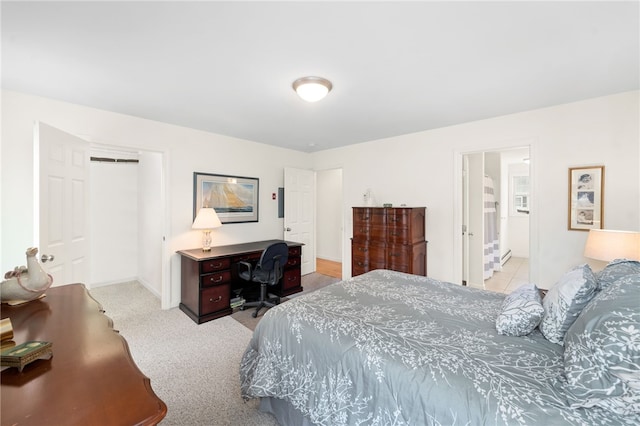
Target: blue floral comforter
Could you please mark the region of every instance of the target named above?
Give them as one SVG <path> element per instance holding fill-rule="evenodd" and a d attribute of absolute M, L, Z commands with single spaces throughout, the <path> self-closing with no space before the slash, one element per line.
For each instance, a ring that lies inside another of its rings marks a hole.
<path fill-rule="evenodd" d="M 437 281 L 429 278 L 383 270 L 377 270 L 288 301 L 269 310 L 258 325 L 241 362 L 241 389 L 243 398 L 273 397 L 285 400 L 315 424 L 328 426 L 347 425 L 593 425 L 635 424 L 636 419 L 622 417 L 598 408 L 570 410 L 564 392 L 565 382 L 561 346 L 547 341 L 537 330 L 525 337 L 510 337 L 496 334 L 495 323 L 504 295 Z"/>

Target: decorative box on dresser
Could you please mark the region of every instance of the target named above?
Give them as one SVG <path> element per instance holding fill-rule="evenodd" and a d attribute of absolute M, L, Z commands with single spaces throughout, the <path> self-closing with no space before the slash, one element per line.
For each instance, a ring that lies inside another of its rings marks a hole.
<path fill-rule="evenodd" d="M 238 277 L 237 266 L 240 261 L 249 262 L 254 264 L 259 260 L 264 249 L 271 244 L 280 240 L 267 240 L 255 242 L 214 247 L 209 251 L 205 252 L 200 249 L 182 250 L 177 252 L 181 257 L 181 298 L 180 309 L 198 324 L 227 315 L 231 313 L 230 301 L 236 291 L 244 296 L 253 292 L 259 292 L 259 285 L 248 283 Z M 285 296 L 302 291 L 301 280 L 301 264 L 302 244 L 286 241 L 289 248 L 289 257 L 283 273 L 283 277 L 279 285 L 269 289 L 270 293 Z"/>
<path fill-rule="evenodd" d="M 426 276 L 427 270 L 426 258 L 427 250 L 427 243 L 425 239 L 425 207 L 402 207 L 398 208 L 370 207 L 353 207 L 352 270 L 352 276 L 356 276 L 375 269 L 387 269 L 419 275 Z"/>

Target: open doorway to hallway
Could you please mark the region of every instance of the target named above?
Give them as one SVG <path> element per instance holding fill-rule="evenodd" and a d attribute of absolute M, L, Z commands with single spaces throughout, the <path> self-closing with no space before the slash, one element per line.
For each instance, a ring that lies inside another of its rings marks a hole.
<path fill-rule="evenodd" d="M 342 278 L 343 216 L 342 185 L 342 168 L 316 171 L 316 273 L 338 278 Z"/>
<path fill-rule="evenodd" d="M 516 147 L 466 153 L 462 155 L 462 219 L 462 281 L 468 286 L 487 289 L 487 280 L 502 272 L 504 267 L 511 268 L 517 261 L 510 262 L 512 258 L 523 258 L 527 261 L 526 277 L 528 280 L 529 236 L 529 217 L 532 193 L 529 183 L 529 168 L 530 150 L 528 146 Z M 499 291 L 506 290 L 508 282 Z"/>

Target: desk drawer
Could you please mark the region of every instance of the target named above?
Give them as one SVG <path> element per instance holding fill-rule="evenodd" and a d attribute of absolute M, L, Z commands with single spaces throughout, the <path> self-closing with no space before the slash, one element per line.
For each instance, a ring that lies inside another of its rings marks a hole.
<path fill-rule="evenodd" d="M 229 308 L 230 296 L 230 284 L 224 284 L 204 289 L 201 291 L 200 310 L 201 310 L 200 314 L 204 315 L 224 309 Z"/>
<path fill-rule="evenodd" d="M 283 275 L 282 282 L 282 289 L 285 290 L 293 288 L 300 286 L 301 282 L 300 268 L 285 270 Z"/>
<path fill-rule="evenodd" d="M 253 253 L 249 253 L 237 256 L 232 257 L 232 263 L 235 264 L 242 261 L 245 262 L 254 263 L 260 260 L 262 253 L 263 252 L 257 252 Z"/>
<path fill-rule="evenodd" d="M 290 247 L 288 251 L 288 254 L 289 258 L 294 257 L 299 257 L 301 254 L 301 247 Z"/>
<path fill-rule="evenodd" d="M 287 269 L 300 266 L 301 261 L 300 257 L 295 257 L 293 258 L 289 257 L 285 265 L 285 269 Z"/>
<path fill-rule="evenodd" d="M 208 287 L 228 282 L 231 280 L 231 273 L 228 269 L 227 271 L 217 272 L 209 274 L 203 275 L 200 278 L 200 283 L 201 287 Z"/>
<path fill-rule="evenodd" d="M 207 260 L 200 262 L 201 274 L 228 269 L 230 268 L 231 260 L 228 258 L 223 258 L 221 259 L 215 259 Z"/>

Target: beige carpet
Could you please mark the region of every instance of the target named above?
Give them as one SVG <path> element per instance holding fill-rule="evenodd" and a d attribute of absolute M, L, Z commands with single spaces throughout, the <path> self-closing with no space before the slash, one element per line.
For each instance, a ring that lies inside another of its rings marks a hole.
<path fill-rule="evenodd" d="M 150 379 L 153 390 L 167 404 L 168 412 L 161 425 L 217 426 L 221 425 L 268 426 L 277 425 L 275 418 L 269 414 L 258 411 L 258 400 L 252 400 L 245 403 L 240 396 L 239 377 L 239 363 L 255 327 L 266 310 L 255 319 L 251 317 L 252 310 L 241 311 L 234 314 L 198 325 L 177 308 L 163 311 L 157 298 L 136 281 L 93 289 L 89 292 L 102 305 L 106 315 L 113 319 L 114 327 L 127 341 L 133 358 L 140 370 Z M 292 297 L 308 293 L 339 280 L 317 274 L 310 274 L 302 278 L 304 291 Z"/>
<path fill-rule="evenodd" d="M 286 298 L 283 298 L 283 302 L 288 299 L 306 294 L 326 286 L 340 281 L 339 279 L 316 273 L 312 273 L 307 275 L 302 276 L 302 281 L 303 292 L 298 293 L 291 295 Z M 253 318 L 252 315 L 256 308 L 249 308 L 246 310 L 236 310 L 231 316 L 231 317 L 253 331 L 267 309 L 261 309 L 257 318 Z"/>
<path fill-rule="evenodd" d="M 91 290 L 91 294 L 103 307 L 114 323 L 114 329 L 119 330 L 128 343 L 133 359 L 141 371 L 150 378 L 153 390 L 167 404 L 168 412 L 161 425 L 182 425 L 207 426 L 230 425 L 273 426 L 278 425 L 273 416 L 258 411 L 258 400 L 253 400 L 245 403 L 240 396 L 239 377 L 239 363 L 252 334 L 250 330 L 228 316 L 198 325 L 177 308 L 163 311 L 157 298 L 137 282 L 106 286 Z"/>

